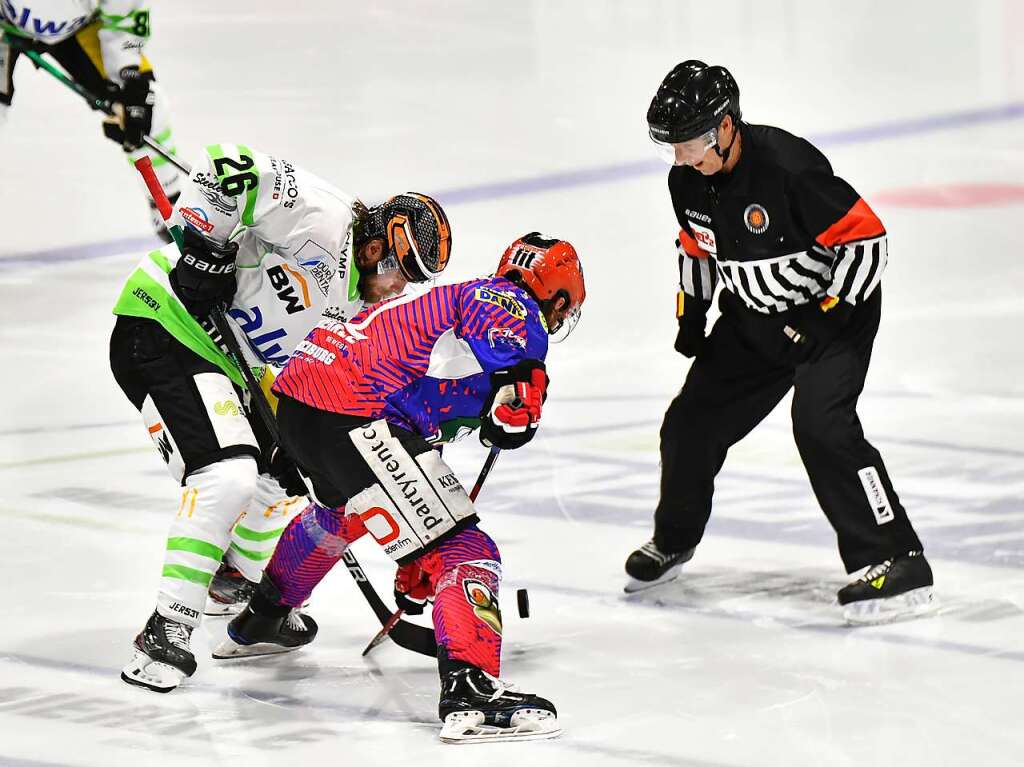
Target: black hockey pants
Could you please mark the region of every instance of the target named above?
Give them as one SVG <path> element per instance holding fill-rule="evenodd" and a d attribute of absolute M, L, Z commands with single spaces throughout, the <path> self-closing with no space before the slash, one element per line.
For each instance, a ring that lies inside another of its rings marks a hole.
<path fill-rule="evenodd" d="M 661 431 L 661 495 L 655 515 L 655 540 L 660 550 L 681 551 L 698 545 L 711 513 L 714 482 L 730 447 L 749 433 L 794 386 L 792 417 L 795 440 L 818 501 L 837 535 L 840 555 L 848 573 L 922 546 L 890 481 L 880 454 L 865 438 L 855 407 L 863 387 L 881 311 L 880 288 L 855 311 L 848 325 L 817 362 L 793 366 L 784 361 L 786 314 L 767 316 L 745 308 L 733 295 L 723 290 L 720 317 L 709 336 L 705 351 L 694 361 L 682 389 L 667 410 Z"/>

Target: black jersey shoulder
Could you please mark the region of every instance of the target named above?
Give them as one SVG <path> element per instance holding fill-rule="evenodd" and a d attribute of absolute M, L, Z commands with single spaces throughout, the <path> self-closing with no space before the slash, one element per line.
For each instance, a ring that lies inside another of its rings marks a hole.
<path fill-rule="evenodd" d="M 752 153 L 756 155 L 758 163 L 775 165 L 788 174 L 798 175 L 808 171 L 825 171 L 831 174 L 832 170 L 830 163 L 823 153 L 807 140 L 782 129 L 772 126 L 752 124 L 745 124 L 745 135 L 748 139 Z"/>

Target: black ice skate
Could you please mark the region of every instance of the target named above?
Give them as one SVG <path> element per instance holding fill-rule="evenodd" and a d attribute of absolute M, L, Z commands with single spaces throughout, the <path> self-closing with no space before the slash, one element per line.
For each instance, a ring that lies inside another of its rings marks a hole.
<path fill-rule="evenodd" d="M 443 724 L 440 737 L 443 742 L 454 744 L 554 738 L 561 733 L 556 710 L 552 703 L 536 695 L 522 693 L 480 669 L 471 667 L 459 669 L 447 674 L 443 680 L 438 714 Z"/>
<path fill-rule="evenodd" d="M 121 679 L 125 682 L 159 692 L 165 693 L 177 687 L 185 677 L 191 676 L 196 670 L 197 664 L 190 647 L 191 626 L 166 618 L 154 611 L 143 629 L 134 640 L 135 656 L 122 670 Z"/>
<path fill-rule="evenodd" d="M 635 593 L 673 580 L 677 578 L 682 565 L 692 559 L 696 548 L 673 553 L 660 550 L 652 539 L 630 554 L 625 564 L 625 569 L 630 578 L 623 590 L 627 593 Z"/>
<path fill-rule="evenodd" d="M 313 641 L 318 629 L 316 622 L 309 616 L 279 603 L 279 591 L 265 573 L 255 590 L 252 600 L 227 626 L 228 639 L 214 650 L 213 657 L 217 659 L 266 655 L 293 651 Z"/>
<path fill-rule="evenodd" d="M 848 622 L 861 624 L 882 622 L 920 615 L 934 610 L 937 606 L 932 593 L 933 577 L 931 569 L 922 551 L 913 551 L 870 567 L 864 575 L 838 591 L 838 602 L 844 609 L 844 616 Z"/>
<path fill-rule="evenodd" d="M 243 609 L 253 595 L 256 584 L 249 581 L 237 570 L 222 563 L 210 584 L 206 606 L 203 613 L 208 616 L 217 616 L 236 615 Z"/>

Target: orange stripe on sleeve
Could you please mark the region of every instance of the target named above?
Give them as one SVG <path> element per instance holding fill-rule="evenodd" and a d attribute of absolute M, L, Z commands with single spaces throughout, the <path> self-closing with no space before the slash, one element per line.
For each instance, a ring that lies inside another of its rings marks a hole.
<path fill-rule="evenodd" d="M 697 241 L 684 229 L 680 229 L 679 234 L 679 240 L 686 254 L 694 258 L 705 259 L 709 257 L 709 253 L 700 247 Z"/>
<path fill-rule="evenodd" d="M 885 234 L 885 230 L 881 222 L 872 210 L 862 198 L 858 198 L 848 212 L 815 239 L 822 247 L 831 248 L 854 241 L 879 237 Z"/>

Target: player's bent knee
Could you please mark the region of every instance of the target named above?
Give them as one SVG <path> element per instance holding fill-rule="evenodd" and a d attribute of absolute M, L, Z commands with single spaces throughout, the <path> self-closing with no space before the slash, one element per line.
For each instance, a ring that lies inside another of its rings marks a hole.
<path fill-rule="evenodd" d="M 258 480 L 258 468 L 255 460 L 248 456 L 240 456 L 212 463 L 190 473 L 184 480 L 185 489 L 194 489 L 196 499 L 204 509 L 216 510 L 216 514 L 223 517 L 226 524 L 231 525 L 242 510 L 246 509 L 252 500 Z"/>

